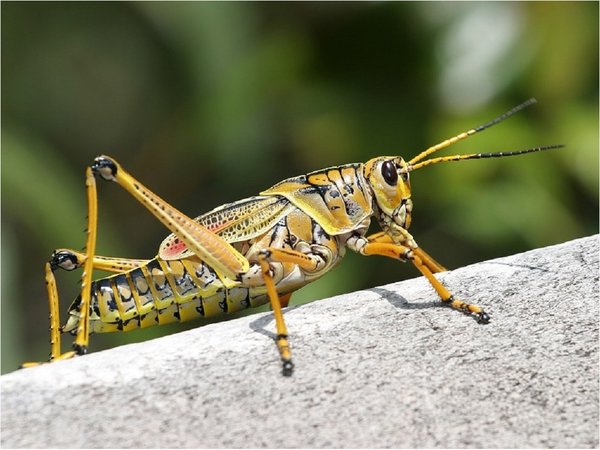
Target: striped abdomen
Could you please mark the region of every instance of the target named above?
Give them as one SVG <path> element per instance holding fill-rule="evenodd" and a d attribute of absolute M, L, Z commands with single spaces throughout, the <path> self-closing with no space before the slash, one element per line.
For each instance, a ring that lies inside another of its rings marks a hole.
<path fill-rule="evenodd" d="M 261 305 L 269 301 L 261 290 L 244 287 L 233 287 L 225 288 L 213 269 L 195 258 L 172 261 L 165 261 L 155 258 L 146 265 L 130 271 L 95 281 L 91 285 L 92 294 L 90 310 L 90 332 L 98 333 L 103 332 L 124 331 L 180 321 L 186 321 L 200 317 L 210 317 Z M 70 306 L 67 324 L 63 327 L 63 331 L 75 332 L 79 319 L 80 297 Z"/>

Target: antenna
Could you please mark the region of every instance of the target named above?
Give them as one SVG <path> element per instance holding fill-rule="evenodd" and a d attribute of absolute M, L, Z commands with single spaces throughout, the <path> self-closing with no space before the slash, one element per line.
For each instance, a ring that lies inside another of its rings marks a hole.
<path fill-rule="evenodd" d="M 477 159 L 499 157 L 514 156 L 541 151 L 556 149 L 564 147 L 564 145 L 559 144 L 557 145 L 552 145 L 536 147 L 522 150 L 503 152 L 483 153 L 479 153 L 463 155 L 459 155 L 440 157 L 432 158 L 413 165 L 409 164 L 407 170 L 410 172 L 429 165 L 441 162 L 466 160 L 469 159 Z"/>
<path fill-rule="evenodd" d="M 535 98 L 531 98 L 498 117 L 477 127 L 457 135 L 442 142 L 427 149 L 408 161 L 408 165 L 411 166 L 437 151 L 448 147 L 474 134 L 489 128 L 501 122 L 525 108 L 538 102 Z M 531 151 L 521 151 L 519 154 L 528 153 Z M 512 156 L 505 152 L 502 156 Z M 467 155 L 473 157 L 464 159 L 474 159 L 473 155 Z M 541 147 L 536 150 L 530 149 L 533 151 L 540 151 Z M 411 170 L 415 170 L 416 166 Z M 487 156 L 479 156 L 482 157 L 489 157 Z M 436 161 L 439 158 L 435 158 Z M 422 167 L 422 165 L 417 166 Z"/>

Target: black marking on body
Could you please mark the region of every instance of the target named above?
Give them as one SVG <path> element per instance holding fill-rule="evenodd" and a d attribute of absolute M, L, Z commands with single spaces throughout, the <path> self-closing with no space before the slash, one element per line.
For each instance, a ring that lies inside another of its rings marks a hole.
<path fill-rule="evenodd" d="M 100 318 L 101 315 L 98 303 L 98 299 L 95 291 L 94 290 L 94 285 L 92 285 L 92 294 L 90 302 L 90 309 Z M 81 301 L 80 297 L 79 300 Z"/>
<path fill-rule="evenodd" d="M 82 300 L 80 294 L 74 301 L 71 306 L 69 310 L 70 311 L 79 311 L 79 308 L 80 310 Z M 93 282 L 91 286 L 92 291 L 94 291 L 96 287 L 96 282 Z"/>
<path fill-rule="evenodd" d="M 340 177 L 342 181 L 341 186 L 336 184 L 337 188 L 341 190 L 345 208 L 346 213 L 350 218 L 354 217 L 360 208 L 356 201 L 353 198 L 354 191 L 353 184 L 355 183 L 350 184 L 348 180 L 344 177 L 340 170 Z M 356 169 L 354 169 L 355 173 L 356 175 Z M 331 182 L 334 183 L 334 181 Z"/>
<path fill-rule="evenodd" d="M 140 320 L 139 321 L 140 317 L 138 316 L 122 321 L 122 327 L 125 328 L 133 321 L 137 323 L 136 329 L 137 327 L 138 329 L 141 325 Z"/>
<path fill-rule="evenodd" d="M 311 219 L 311 223 L 313 238 L 313 242 L 311 243 L 318 243 L 324 238 L 328 240 L 330 237 L 320 225 L 318 222 L 316 222 L 312 217 Z"/>
<path fill-rule="evenodd" d="M 242 306 L 246 309 L 250 308 L 251 307 L 250 296 L 250 290 L 248 289 L 246 289 L 246 296 L 241 302 Z"/>
<path fill-rule="evenodd" d="M 298 237 L 294 235 L 291 231 L 286 217 L 285 223 L 286 233 L 284 241 L 284 244 L 288 246 L 292 249 L 293 249 L 298 241 Z"/>
<path fill-rule="evenodd" d="M 325 175 L 330 183 L 329 186 L 317 186 L 319 187 L 328 188 L 319 191 L 330 211 L 335 211 L 341 208 L 339 206 L 330 205 L 325 197 L 324 193 L 328 193 L 330 197 L 334 199 L 341 196 L 344 204 L 345 212 L 350 218 L 354 216 L 359 208 L 357 203 L 353 200 L 352 195 L 354 194 L 354 190 L 353 186 L 346 177 L 343 176 L 341 167 L 336 169 L 327 171 Z M 330 173 L 335 172 L 340 178 L 336 180 L 331 178 Z M 355 174 L 356 172 L 356 168 L 354 168 Z"/>
<path fill-rule="evenodd" d="M 147 268 L 150 275 L 152 279 L 154 286 L 157 290 L 162 291 L 166 287 L 167 283 L 167 279 L 163 271 L 158 262 L 154 259 L 148 263 Z M 164 278 L 164 283 L 159 285 L 159 281 L 155 275 L 155 270 L 160 272 Z"/>
<path fill-rule="evenodd" d="M 188 296 L 191 292 L 199 290 L 196 284 L 186 269 L 184 264 L 178 261 L 173 262 L 165 261 L 165 263 L 169 269 L 171 275 L 172 275 L 176 285 L 177 291 L 179 295 L 183 297 Z M 179 278 L 176 274 L 176 271 L 172 268 L 176 264 L 180 264 L 183 272 Z"/>
<path fill-rule="evenodd" d="M 314 187 L 318 189 L 319 194 L 322 198 L 324 203 L 330 211 L 336 211 L 340 207 L 332 204 L 330 200 L 340 197 L 340 194 L 338 190 L 336 185 L 329 179 L 328 175 L 326 175 L 329 181 L 329 185 L 319 185 Z"/>
<path fill-rule="evenodd" d="M 273 244 L 277 238 L 278 233 L 279 229 L 282 224 L 282 221 L 285 225 L 285 217 L 284 217 L 274 226 L 269 239 L 269 247 L 273 247 Z"/>
<path fill-rule="evenodd" d="M 174 293 L 175 288 L 171 285 L 164 271 L 157 260 L 155 259 L 148 263 L 147 268 L 157 293 L 162 296 L 158 299 L 161 301 L 166 301 L 170 299 L 174 301 L 175 298 Z M 164 278 L 164 283 L 159 283 L 159 277 Z"/>
<path fill-rule="evenodd" d="M 129 312 L 133 310 L 137 311 L 136 305 L 133 297 L 133 293 L 129 285 L 127 278 L 124 274 L 120 274 L 113 277 L 113 279 L 115 284 L 116 292 L 121 300 L 122 307 L 125 313 Z M 128 292 L 129 296 L 127 298 L 123 295 Z"/>
<path fill-rule="evenodd" d="M 194 301 L 198 300 L 199 305 L 196 306 L 195 309 L 201 316 L 205 316 L 205 313 L 203 304 L 202 299 L 196 296 L 196 297 L 193 298 Z"/>
<path fill-rule="evenodd" d="M 137 268 L 128 273 L 132 285 L 136 291 L 139 297 L 142 309 L 143 310 L 147 309 L 147 305 L 152 305 L 154 308 L 154 299 L 148 281 L 145 276 L 141 268 Z"/>
<path fill-rule="evenodd" d="M 118 307 L 115 298 L 115 294 L 111 285 L 109 277 L 104 279 L 101 279 L 96 282 L 97 287 L 97 291 L 100 295 L 98 296 L 102 298 L 104 297 L 103 293 L 108 293 L 110 299 L 107 303 L 107 306 L 110 312 L 118 311 Z"/>
<path fill-rule="evenodd" d="M 204 289 L 216 281 L 217 277 L 215 272 L 206 263 L 202 262 L 196 266 L 195 270 L 195 274 L 200 283 L 200 287 L 199 285 L 200 290 Z"/>

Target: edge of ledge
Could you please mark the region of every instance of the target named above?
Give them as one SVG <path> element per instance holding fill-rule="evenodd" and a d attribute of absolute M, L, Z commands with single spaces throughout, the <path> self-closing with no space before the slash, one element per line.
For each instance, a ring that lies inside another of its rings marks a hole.
<path fill-rule="evenodd" d="M 439 279 L 459 296 L 492 312 L 492 323 L 483 326 L 449 308 L 443 308 L 423 277 L 287 308 L 285 312 L 296 368 L 292 378 L 282 377 L 270 312 L 234 319 L 135 344 L 130 344 L 69 360 L 2 375 L 2 447 L 156 447 L 332 447 L 449 447 L 598 446 L 598 235 L 488 261 L 440 274 Z"/>

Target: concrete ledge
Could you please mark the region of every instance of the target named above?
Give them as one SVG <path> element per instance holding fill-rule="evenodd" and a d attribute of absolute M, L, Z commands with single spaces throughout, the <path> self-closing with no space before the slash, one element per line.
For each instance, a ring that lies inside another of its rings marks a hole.
<path fill-rule="evenodd" d="M 474 320 L 439 305 L 434 292 L 422 277 L 287 309 L 286 315 L 297 370 L 291 378 L 283 378 L 273 337 L 272 314 L 266 313 L 212 325 L 144 343 L 129 345 L 71 360 L 16 372 L 1 377 L 1 447 L 365 447 L 598 447 L 599 396 L 598 343 L 598 235 L 555 246 L 484 262 L 439 275 L 455 295 L 485 307 L 493 319 L 489 325 L 478 325 Z"/>

